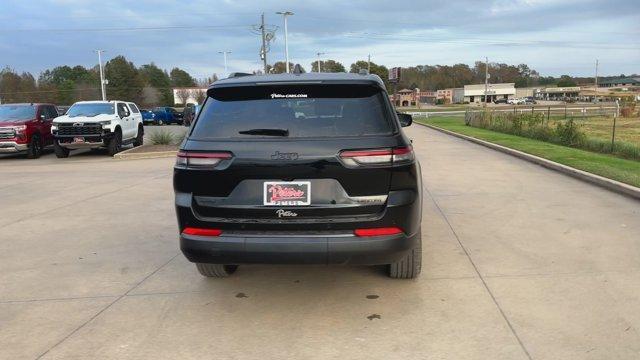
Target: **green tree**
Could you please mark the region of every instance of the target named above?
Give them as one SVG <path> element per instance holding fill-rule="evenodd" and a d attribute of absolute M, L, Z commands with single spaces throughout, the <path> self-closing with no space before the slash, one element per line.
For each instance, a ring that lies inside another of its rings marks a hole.
<path fill-rule="evenodd" d="M 174 87 L 195 87 L 196 83 L 195 79 L 186 71 L 176 67 L 172 69 L 170 73 L 171 85 Z"/>
<path fill-rule="evenodd" d="M 106 63 L 105 68 L 105 76 L 108 81 L 107 88 L 107 95 L 109 99 L 116 99 L 126 101 L 141 102 L 144 82 L 139 72 L 132 62 L 130 62 L 123 56 L 117 56 Z"/>
<path fill-rule="evenodd" d="M 371 61 L 370 66 L 371 69 L 369 73 L 377 75 L 381 78 L 387 87 L 388 89 L 388 76 L 389 70 L 383 65 L 379 65 Z M 361 69 L 368 69 L 368 62 L 364 60 L 360 60 L 350 65 L 350 73 L 359 73 Z"/>
<path fill-rule="evenodd" d="M 339 72 L 346 72 L 345 68 L 341 63 L 334 60 L 327 60 L 323 61 L 320 61 L 320 65 L 322 72 L 338 73 Z M 318 72 L 318 62 L 316 61 L 311 64 L 311 71 L 314 72 Z"/>
<path fill-rule="evenodd" d="M 277 61 L 272 65 L 268 65 L 268 73 L 272 74 L 276 74 L 285 73 L 286 71 L 286 67 L 285 62 L 281 61 Z M 293 72 L 296 65 L 301 67 L 302 72 L 305 72 L 305 70 L 302 66 L 298 64 L 294 64 L 290 62 L 289 64 L 290 72 L 294 73 Z"/>
<path fill-rule="evenodd" d="M 10 68 L 6 67 L 0 71 L 0 103 L 27 102 L 33 102 L 38 95 L 35 79 L 30 73 L 23 72 L 22 74 L 18 74 Z"/>
<path fill-rule="evenodd" d="M 148 104 L 151 105 L 173 106 L 173 95 L 171 87 L 172 83 L 170 76 L 164 71 L 158 67 L 152 62 L 152 63 L 141 66 L 140 70 L 140 74 L 145 84 L 155 89 L 158 95 L 158 104 Z"/>
<path fill-rule="evenodd" d="M 562 75 L 556 85 L 559 87 L 573 87 L 577 85 L 576 83 L 571 76 L 567 75 Z"/>

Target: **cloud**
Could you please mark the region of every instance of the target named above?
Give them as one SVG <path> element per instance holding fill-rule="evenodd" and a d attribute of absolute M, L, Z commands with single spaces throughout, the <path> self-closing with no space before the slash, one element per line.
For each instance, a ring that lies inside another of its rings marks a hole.
<path fill-rule="evenodd" d="M 0 44 L 4 44 L 0 64 L 37 74 L 44 69 L 63 64 L 92 66 L 96 62 L 94 48 L 107 49 L 107 58 L 122 54 L 138 65 L 153 61 L 163 68 L 182 67 L 199 77 L 209 76 L 214 72 L 221 74 L 224 67 L 220 50 L 234 51 L 229 58 L 229 71 L 249 71 L 262 68 L 259 57 L 260 39 L 253 29 L 263 11 L 270 26 L 279 27 L 269 55 L 270 63 L 284 58 L 282 20 L 275 12 L 287 9 L 296 12 L 289 20 L 289 46 L 292 60 L 308 68 L 318 52 L 349 65 L 372 54 L 374 61 L 390 66 L 400 65 L 472 63 L 488 55 L 493 62 L 526 63 L 545 74 L 556 75 L 567 73 L 578 75 L 590 74 L 589 64 L 599 57 L 603 74 L 638 73 L 640 61 L 640 2 L 623 0 L 601 1 L 506 0 L 488 1 L 463 0 L 454 2 L 407 0 L 400 6 L 393 6 L 386 1 L 277 1 L 218 1 L 200 0 L 185 2 L 170 0 L 105 1 L 91 0 L 50 0 L 46 2 L 2 2 L 0 14 Z"/>

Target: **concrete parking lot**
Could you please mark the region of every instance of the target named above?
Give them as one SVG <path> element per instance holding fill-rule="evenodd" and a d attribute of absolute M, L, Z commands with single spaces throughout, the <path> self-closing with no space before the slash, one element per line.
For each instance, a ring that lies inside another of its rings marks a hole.
<path fill-rule="evenodd" d="M 640 359 L 640 203 L 624 197 L 503 154 L 416 125 L 407 129 L 422 164 L 425 190 L 423 217 L 424 274 L 414 282 L 387 279 L 380 269 L 364 267 L 289 266 L 244 266 L 231 278 L 214 280 L 201 277 L 179 252 L 171 182 L 173 159 L 120 161 L 87 152 L 61 160 L 49 154 L 38 160 L 0 158 L 0 359 L 44 358 L 265 359 Z"/>

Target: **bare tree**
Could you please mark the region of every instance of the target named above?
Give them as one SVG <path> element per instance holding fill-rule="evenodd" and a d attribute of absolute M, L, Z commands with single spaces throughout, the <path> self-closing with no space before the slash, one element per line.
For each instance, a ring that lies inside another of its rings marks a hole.
<path fill-rule="evenodd" d="M 202 104 L 205 100 L 207 96 L 206 90 L 198 89 L 197 91 L 196 89 L 195 100 L 196 100 L 198 104 Z"/>
<path fill-rule="evenodd" d="M 182 88 L 176 90 L 176 97 L 178 101 L 179 99 L 180 104 L 185 105 L 186 105 L 187 102 L 191 94 L 191 93 L 190 89 Z"/>

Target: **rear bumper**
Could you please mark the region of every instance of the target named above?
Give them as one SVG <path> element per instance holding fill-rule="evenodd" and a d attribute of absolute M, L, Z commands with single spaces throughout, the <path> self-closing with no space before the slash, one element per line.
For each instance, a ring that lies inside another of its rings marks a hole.
<path fill-rule="evenodd" d="M 267 235 L 255 236 L 240 236 L 236 235 L 212 237 L 186 235 L 182 234 L 179 239 L 182 252 L 189 261 L 200 263 L 233 264 L 355 264 L 370 265 L 389 264 L 399 260 L 415 247 L 418 234 L 411 236 L 401 235 L 366 237 L 358 237 L 351 235 L 340 235 L 320 236 L 316 235 L 302 236 L 271 236 Z"/>
<path fill-rule="evenodd" d="M 28 150 L 28 144 L 19 144 L 15 142 L 0 141 L 0 153 L 16 153 L 26 151 Z"/>

